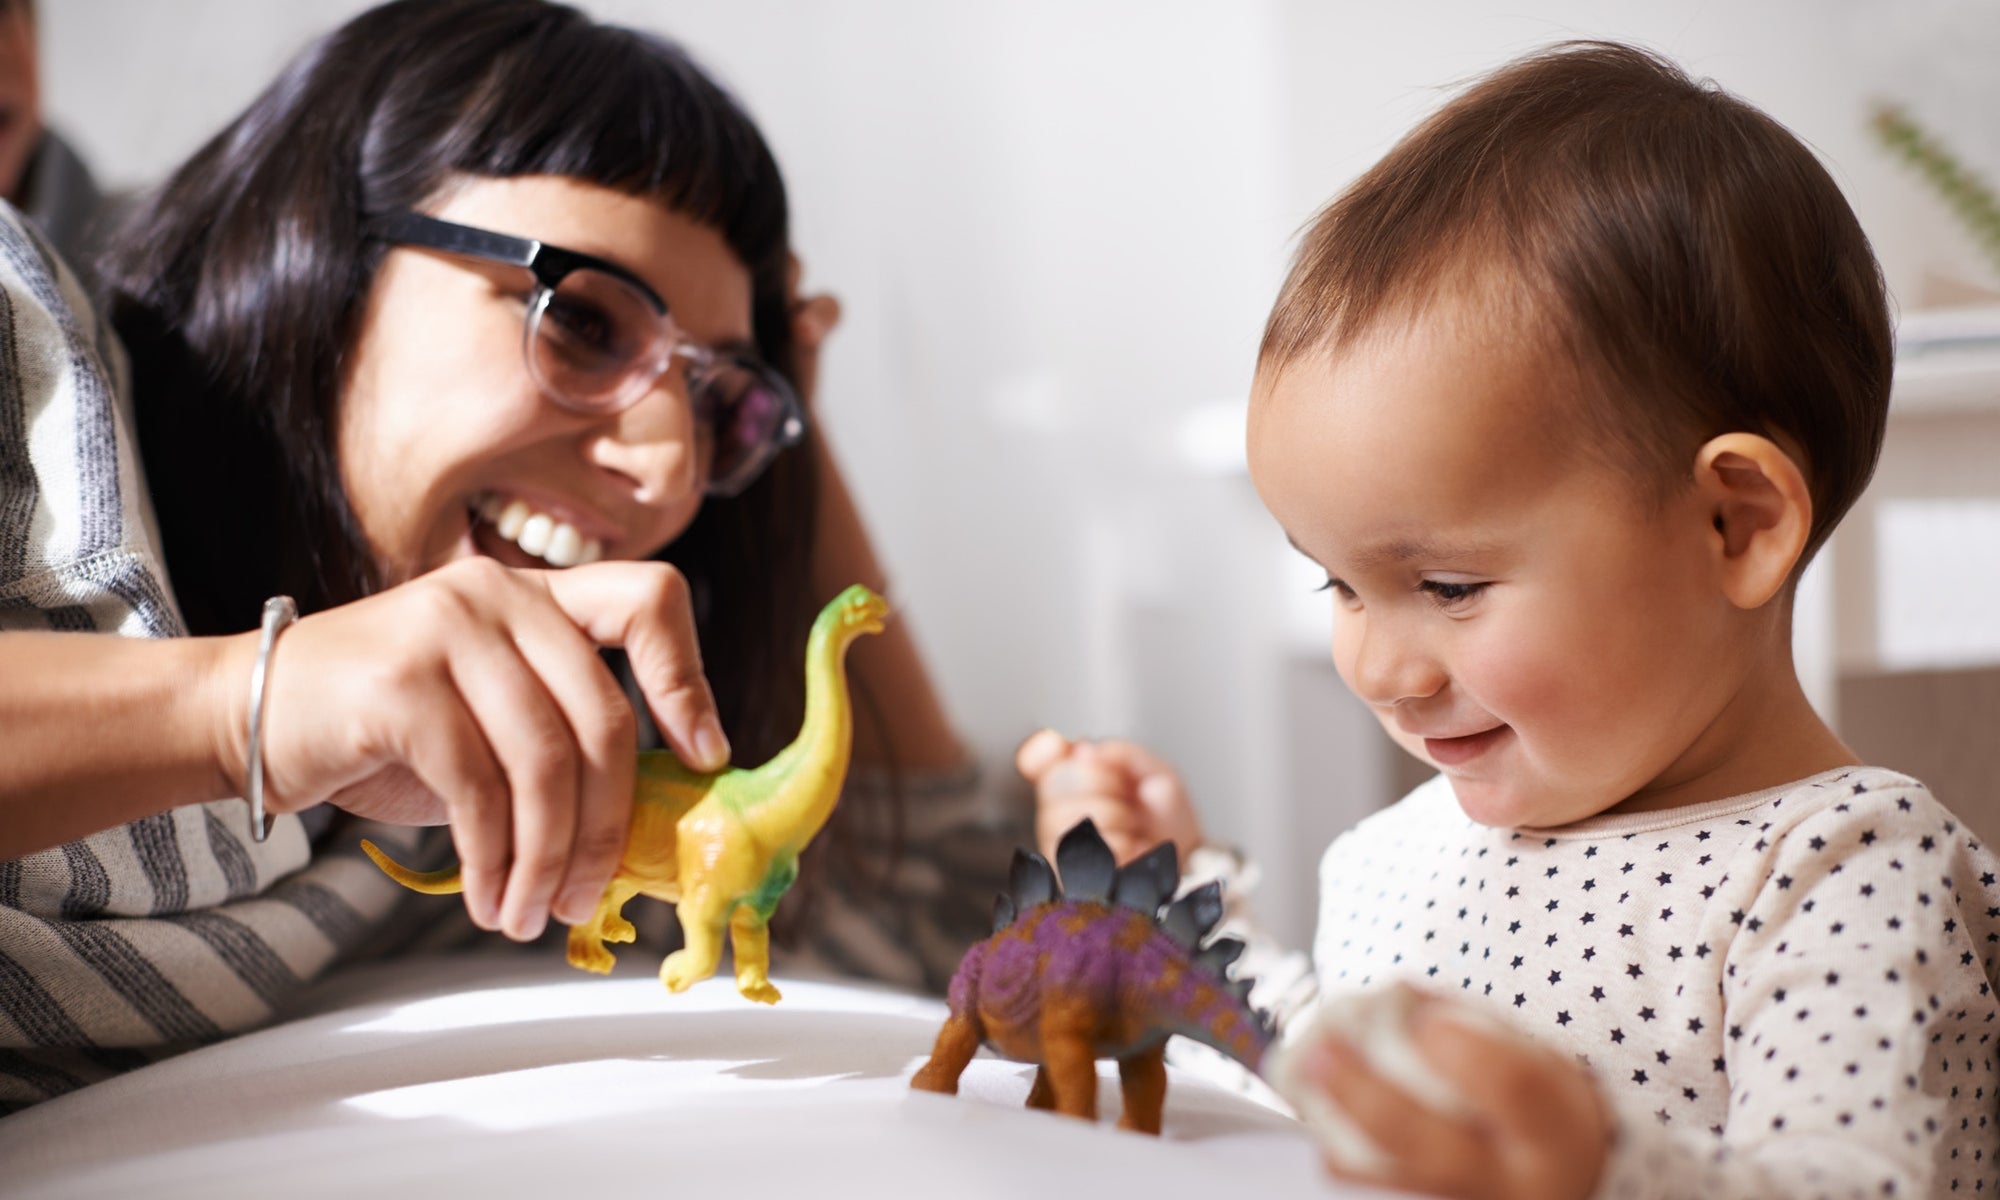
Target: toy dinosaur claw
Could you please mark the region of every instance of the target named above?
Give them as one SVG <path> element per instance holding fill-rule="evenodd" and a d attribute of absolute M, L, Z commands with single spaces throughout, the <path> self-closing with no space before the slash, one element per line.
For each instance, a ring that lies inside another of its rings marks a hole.
<path fill-rule="evenodd" d="M 766 1004 L 776 1004 L 781 998 L 781 991 L 767 979 L 747 983 L 739 979 L 738 984 L 739 993 L 746 998 L 755 1002 Z"/>
<path fill-rule="evenodd" d="M 1016 850 L 1010 868 L 1009 887 L 1017 913 L 1061 898 L 1062 893 L 1053 870 L 1047 861 L 1038 853 L 1023 848 Z"/>
<path fill-rule="evenodd" d="M 1114 903 L 1152 915 L 1171 897 L 1178 883 L 1179 873 L 1175 845 L 1169 841 L 1160 844 L 1118 870 L 1110 893 Z"/>
<path fill-rule="evenodd" d="M 706 978 L 707 974 L 700 971 L 693 958 L 685 948 L 669 954 L 663 962 L 659 973 L 662 982 L 670 992 L 677 993 L 685 991 L 702 978 Z"/>
<path fill-rule="evenodd" d="M 1117 871 L 1115 858 L 1091 819 L 1086 817 L 1064 834 L 1056 849 L 1056 867 L 1063 893 L 1072 900 L 1101 902 L 1109 898 Z"/>
<path fill-rule="evenodd" d="M 573 967 L 599 974 L 609 974 L 615 965 L 614 956 L 604 948 L 599 941 L 581 929 L 573 929 L 570 933 L 567 944 L 567 960 Z"/>

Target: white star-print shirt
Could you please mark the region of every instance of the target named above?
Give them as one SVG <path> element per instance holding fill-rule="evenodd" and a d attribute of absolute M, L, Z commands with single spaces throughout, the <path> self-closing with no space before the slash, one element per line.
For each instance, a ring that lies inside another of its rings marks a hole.
<path fill-rule="evenodd" d="M 2000 861 L 1915 780 L 1879 768 L 1843 768 L 1763 792 L 1671 811 L 1599 817 L 1548 830 L 1493 829 L 1469 820 L 1441 776 L 1339 838 L 1323 856 L 1315 969 L 1323 993 L 1400 978 L 1493 1006 L 1529 1037 L 1573 1051 L 1595 1071 L 1618 1114 L 1619 1131 L 1599 1196 L 1726 1198 L 1994 1195 L 2000 1191 L 1999 1065 Z"/>

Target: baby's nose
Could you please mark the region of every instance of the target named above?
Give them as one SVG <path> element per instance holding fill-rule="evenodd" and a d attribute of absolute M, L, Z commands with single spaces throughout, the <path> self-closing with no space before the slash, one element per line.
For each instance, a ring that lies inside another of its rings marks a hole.
<path fill-rule="evenodd" d="M 1356 648 L 1351 673 L 1352 687 L 1358 696 L 1372 705 L 1384 706 L 1430 697 L 1442 689 L 1448 677 L 1438 660 L 1421 645 L 1394 630 L 1377 627 L 1363 630 Z"/>

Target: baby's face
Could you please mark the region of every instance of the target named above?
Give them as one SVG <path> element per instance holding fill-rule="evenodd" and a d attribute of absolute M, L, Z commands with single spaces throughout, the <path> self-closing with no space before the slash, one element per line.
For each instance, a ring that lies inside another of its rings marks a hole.
<path fill-rule="evenodd" d="M 1655 509 L 1636 480 L 1576 445 L 1587 434 L 1564 417 L 1563 390 L 1579 387 L 1575 373 L 1494 334 L 1440 323 L 1378 333 L 1332 355 L 1317 353 L 1257 379 L 1249 426 L 1250 469 L 1260 496 L 1296 546 L 1327 572 L 1331 585 L 1333 657 L 1340 674 L 1400 745 L 1448 775 L 1462 808 L 1477 821 L 1497 826 L 1554 826 L 1686 785 L 1705 769 L 1693 747 L 1739 683 L 1725 666 L 1740 659 L 1731 607 L 1717 587 L 1707 547 L 1714 533 L 1692 493 Z"/>

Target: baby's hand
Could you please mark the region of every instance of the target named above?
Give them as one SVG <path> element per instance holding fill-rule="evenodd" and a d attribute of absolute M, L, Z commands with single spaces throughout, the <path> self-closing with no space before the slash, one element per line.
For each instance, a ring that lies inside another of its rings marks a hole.
<path fill-rule="evenodd" d="M 1200 824 L 1179 777 L 1169 764 L 1135 743 L 1124 741 L 1072 741 L 1046 728 L 1027 738 L 1017 752 L 1016 766 L 1036 790 L 1036 840 L 1043 854 L 1052 858 L 1059 838 L 1083 818 L 1091 818 L 1120 863 L 1128 862 L 1163 841 L 1174 841 L 1182 864 L 1202 841 Z"/>
<path fill-rule="evenodd" d="M 1594 1191 L 1604 1168 L 1610 1134 L 1609 1114 L 1593 1078 L 1579 1065 L 1522 1038 L 1456 1000 L 1400 988 L 1357 997 L 1358 1005 L 1329 1002 L 1336 1019 L 1318 1019 L 1296 1042 L 1281 1049 L 1270 1078 L 1315 1133 L 1330 1173 L 1339 1177 L 1439 1197 L 1582 1200 Z"/>

